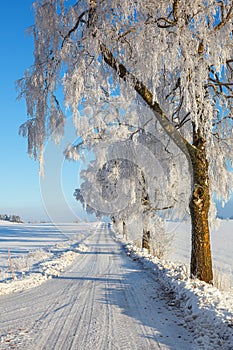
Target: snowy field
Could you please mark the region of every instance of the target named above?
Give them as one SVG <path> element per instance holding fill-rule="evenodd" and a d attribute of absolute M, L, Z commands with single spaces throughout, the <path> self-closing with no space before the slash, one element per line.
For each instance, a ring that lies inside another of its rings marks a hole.
<path fill-rule="evenodd" d="M 232 279 L 232 234 L 233 222 L 223 221 L 218 229 L 212 233 L 212 241 L 214 265 L 224 273 L 228 284 L 224 292 L 196 280 L 189 279 L 187 275 L 187 265 L 189 261 L 190 243 L 189 225 L 172 223 L 169 230 L 174 230 L 175 238 L 171 250 L 172 262 L 153 258 L 131 244 L 124 245 L 125 253 L 119 251 L 119 244 L 112 239 L 112 235 L 105 224 L 95 223 L 64 224 L 57 227 L 47 224 L 7 224 L 1 221 L 0 230 L 0 321 L 2 325 L 0 335 L 0 349 L 31 349 L 32 344 L 44 344 L 33 346 L 34 349 L 84 349 L 84 343 L 89 341 L 89 349 L 134 349 L 209 350 L 216 349 L 233 350 L 233 294 L 230 286 Z M 72 313 L 83 304 L 84 311 L 80 317 L 80 327 L 74 331 L 78 316 Z M 106 327 L 101 344 L 96 343 L 96 335 Z M 40 302 L 35 305 L 31 316 L 29 310 L 36 298 L 40 298 Z M 129 327 L 123 335 L 122 322 Z M 56 332 L 56 327 L 63 329 L 60 336 Z M 124 255 L 128 255 L 131 259 L 126 261 Z M 75 340 L 69 333 L 75 332 Z M 126 339 L 128 334 L 132 335 L 131 340 Z M 72 337 L 72 345 L 66 345 Z M 105 319 L 97 322 L 100 315 Z M 82 336 L 88 332 L 85 341 Z M 60 317 L 56 316 L 59 309 Z M 145 335 L 138 338 L 141 333 Z M 121 241 L 121 236 L 116 239 Z"/>
<path fill-rule="evenodd" d="M 8 247 L 10 250 L 12 257 L 18 257 L 32 250 L 37 249 L 47 248 L 52 246 L 57 243 L 62 242 L 70 238 L 79 239 L 81 242 L 89 233 L 89 223 L 79 223 L 78 225 L 74 223 L 64 224 L 59 224 L 56 226 L 52 224 L 22 224 L 12 223 L 0 220 L 0 265 L 4 264 L 8 255 Z"/>
<path fill-rule="evenodd" d="M 215 278 L 215 282 L 218 287 L 223 290 L 228 290 L 233 288 L 233 220 L 216 220 L 216 228 L 213 227 L 211 230 L 211 244 L 212 250 L 213 266 Z M 174 262 L 183 263 L 189 267 L 191 246 L 191 229 L 190 224 L 186 223 L 169 223 L 167 229 L 174 235 L 174 239 L 169 250 L 168 254 L 168 258 Z"/>
<path fill-rule="evenodd" d="M 71 264 L 80 250 L 84 250 L 85 246 L 83 243 L 90 235 L 96 223 L 62 224 L 55 225 L 51 224 L 23 224 L 7 223 L 0 220 L 0 295 L 22 290 L 40 284 L 47 279 L 59 274 L 67 266 Z M 14 278 L 14 283 L 11 282 Z"/>
<path fill-rule="evenodd" d="M 9 254 L 14 262 L 18 257 L 18 266 L 20 259 L 23 264 L 23 260 L 33 261 L 42 258 L 43 253 L 47 258 L 51 248 L 55 249 L 55 245 L 61 248 L 66 249 L 73 241 L 81 243 L 89 236 L 91 228 L 97 223 L 79 223 L 59 224 L 56 226 L 52 224 L 18 224 L 10 223 L 0 220 L 0 282 L 11 277 L 11 272 L 9 269 Z M 218 224 L 216 229 L 212 229 L 211 234 L 213 262 L 217 283 L 220 289 L 228 290 L 233 288 L 233 220 L 219 220 Z M 169 223 L 166 228 L 174 237 L 170 247 L 166 255 L 166 258 L 176 263 L 181 263 L 186 264 L 189 269 L 191 242 L 191 233 L 190 224 L 186 223 Z"/>

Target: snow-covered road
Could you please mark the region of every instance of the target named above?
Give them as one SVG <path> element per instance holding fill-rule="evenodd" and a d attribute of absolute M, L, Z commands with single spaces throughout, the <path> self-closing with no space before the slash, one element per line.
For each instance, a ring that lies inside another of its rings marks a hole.
<path fill-rule="evenodd" d="M 108 350 L 158 349 L 187 350 L 192 348 L 192 337 L 188 331 L 182 327 L 182 315 L 178 309 L 168 307 L 169 299 L 151 273 L 141 268 L 138 262 L 132 261 L 119 244 L 115 242 L 105 224 L 99 224 L 93 231 L 86 242 L 88 249 L 77 256 L 76 262 L 61 275 L 33 289 L 0 297 L 1 349 L 40 350 L 44 349 L 63 350 L 73 349 L 78 350 Z"/>

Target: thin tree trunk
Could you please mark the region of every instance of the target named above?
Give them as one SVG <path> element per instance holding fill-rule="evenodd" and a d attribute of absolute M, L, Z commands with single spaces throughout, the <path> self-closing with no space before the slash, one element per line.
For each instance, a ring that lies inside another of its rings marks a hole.
<path fill-rule="evenodd" d="M 125 236 L 126 241 L 128 239 L 127 236 L 126 224 L 124 220 L 122 223 L 123 227 L 123 239 Z"/>
<path fill-rule="evenodd" d="M 191 276 L 195 277 L 208 283 L 212 283 L 213 279 L 212 262 L 210 241 L 210 237 L 208 217 L 210 205 L 209 183 L 208 170 L 208 162 L 206 158 L 206 142 L 201 136 L 199 131 L 194 129 L 194 134 L 193 144 L 195 147 L 190 154 L 193 172 L 193 189 L 190 204 L 190 210 L 192 226 L 192 240 L 191 263 L 191 269 L 190 267 Z"/>
<path fill-rule="evenodd" d="M 149 254 L 150 254 L 150 237 L 151 239 L 150 231 L 148 231 L 148 230 L 144 228 L 143 231 L 142 244 L 142 248 L 143 248 L 147 249 Z"/>

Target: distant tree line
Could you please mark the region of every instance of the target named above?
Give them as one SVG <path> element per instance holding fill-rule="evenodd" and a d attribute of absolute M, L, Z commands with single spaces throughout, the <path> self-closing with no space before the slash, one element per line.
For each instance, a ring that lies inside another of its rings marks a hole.
<path fill-rule="evenodd" d="M 22 218 L 21 220 L 20 216 L 16 215 L 10 215 L 4 214 L 0 214 L 0 220 L 2 220 L 12 222 L 23 223 Z"/>

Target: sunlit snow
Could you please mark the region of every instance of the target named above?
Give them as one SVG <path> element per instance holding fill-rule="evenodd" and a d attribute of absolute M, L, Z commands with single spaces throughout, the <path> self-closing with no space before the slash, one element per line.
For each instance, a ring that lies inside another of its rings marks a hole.
<path fill-rule="evenodd" d="M 189 253 L 189 232 L 187 224 L 171 223 L 169 228 L 173 227 L 175 238 L 171 248 L 171 255 L 176 263 L 166 260 L 160 260 L 149 255 L 131 243 L 125 243 L 119 235 L 114 239 L 122 243 L 125 250 L 124 254 L 129 256 L 141 270 L 154 276 L 154 281 L 146 292 L 153 297 L 158 283 L 165 294 L 167 312 L 171 314 L 175 310 L 179 310 L 183 316 L 179 323 L 180 327 L 184 327 L 192 335 L 193 349 L 233 349 L 232 329 L 233 325 L 233 307 L 232 278 L 232 274 L 226 272 L 231 270 L 232 262 L 231 254 L 233 238 L 231 231 L 233 223 L 225 221 L 220 225 L 219 230 L 213 233 L 213 253 L 215 265 L 222 271 L 226 273 L 225 277 L 224 292 L 218 289 L 198 280 L 190 279 L 187 274 L 188 270 L 187 264 Z M 93 237 L 98 240 L 98 236 L 106 237 L 110 235 L 106 225 L 97 223 L 63 224 L 58 227 L 48 224 L 6 224 L 1 222 L 0 228 L 1 272 L 0 294 L 10 294 L 26 290 L 30 293 L 35 290 L 35 286 L 42 284 L 46 286 L 45 282 L 61 275 L 75 262 L 84 261 L 87 257 L 91 259 L 90 248 L 94 246 Z M 20 342 L 26 335 L 17 330 L 12 334 L 1 334 L 1 342 L 3 350 L 8 338 L 14 339 L 14 343 Z M 223 287 L 220 273 L 217 282 Z M 11 260 L 14 273 L 14 280 L 12 276 L 12 270 L 9 265 Z M 175 317 L 171 315 L 165 317 L 171 321 Z M 100 273 L 107 276 L 104 270 Z M 102 242 L 101 246 L 108 246 Z M 169 346 L 162 349 L 171 349 Z"/>

